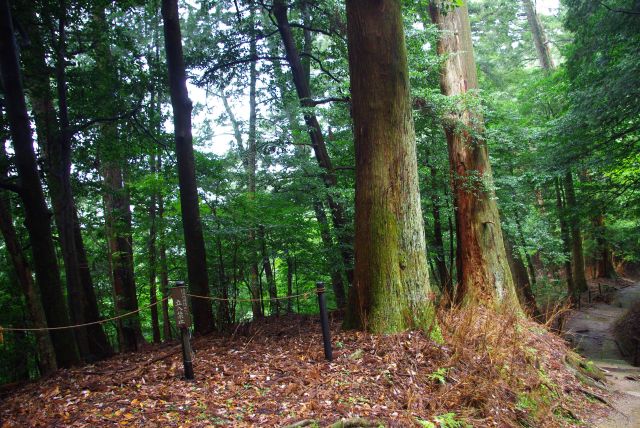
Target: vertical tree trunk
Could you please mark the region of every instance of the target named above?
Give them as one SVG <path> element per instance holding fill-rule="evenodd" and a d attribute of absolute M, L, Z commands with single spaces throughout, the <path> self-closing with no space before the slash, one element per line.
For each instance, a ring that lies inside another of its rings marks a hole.
<path fill-rule="evenodd" d="M 557 208 L 560 225 L 561 238 L 563 243 L 563 251 L 566 257 L 564 263 L 565 274 L 567 283 L 567 288 L 568 294 L 573 301 L 577 298 L 576 291 L 573 279 L 573 275 L 571 253 L 571 249 L 570 234 L 566 218 L 566 208 L 562 196 L 560 179 L 558 177 L 555 181 L 556 201 Z"/>
<path fill-rule="evenodd" d="M 97 321 L 99 317 L 93 284 L 89 272 L 82 272 L 78 246 L 84 247 L 81 236 L 79 242 L 76 238 L 76 210 L 72 192 L 70 175 L 71 165 L 71 135 L 68 116 L 66 72 L 66 2 L 61 1 L 55 66 L 58 97 L 59 123 L 56 118 L 53 97 L 50 85 L 51 74 L 46 63 L 46 55 L 43 39 L 38 29 L 39 23 L 35 9 L 23 10 L 21 16 L 30 29 L 31 45 L 24 52 L 26 86 L 33 109 L 38 140 L 46 155 L 46 175 L 53 208 L 55 221 L 59 234 L 64 263 L 71 320 L 75 324 L 80 324 Z M 112 351 L 101 325 L 95 325 L 73 330 L 82 357 L 86 362 L 110 356 Z"/>
<path fill-rule="evenodd" d="M 258 235 L 261 247 L 262 263 L 267 283 L 267 289 L 270 299 L 270 315 L 279 315 L 280 310 L 278 297 L 277 294 L 277 287 L 274 274 L 270 262 L 270 258 L 267 250 L 265 230 L 263 225 L 258 225 Z"/>
<path fill-rule="evenodd" d="M 449 299 L 453 297 L 453 292 L 446 264 L 441 220 L 440 209 L 440 205 L 436 191 L 437 170 L 434 165 L 430 164 L 429 166 L 431 177 L 431 184 L 432 188 L 430 192 L 432 207 L 432 214 L 434 218 L 434 247 L 436 255 L 435 259 L 436 271 L 437 271 L 443 293 Z"/>
<path fill-rule="evenodd" d="M 348 44 L 356 161 L 356 219 L 354 295 L 354 306 L 349 308 L 347 323 L 377 333 L 395 332 L 411 328 L 432 328 L 435 324 L 433 297 L 429 284 L 423 221 L 420 203 L 415 138 L 410 100 L 407 60 L 400 0 L 348 0 L 347 6 Z"/>
<path fill-rule="evenodd" d="M 597 255 L 596 276 L 600 278 L 612 278 L 616 277 L 616 272 L 613 263 L 613 257 L 607 240 L 604 234 L 605 232 L 605 219 L 604 214 L 600 213 L 594 219 L 594 226 L 596 238 L 598 257 Z"/>
<path fill-rule="evenodd" d="M 187 258 L 189 288 L 192 293 L 203 296 L 209 296 L 209 284 L 206 260 L 206 252 L 200 215 L 193 149 L 191 122 L 192 103 L 188 96 L 185 67 L 183 55 L 177 0 L 162 0 L 162 11 L 171 100 L 174 116 L 175 139 L 180 193 L 181 209 Z M 209 301 L 204 299 L 193 299 L 192 304 L 195 332 L 204 333 L 211 331 L 214 327 L 212 307 Z"/>
<path fill-rule="evenodd" d="M 457 248 L 457 262 L 458 286 L 455 298 L 460 302 L 490 303 L 518 307 L 517 297 L 503 242 L 501 225 L 493 188 L 493 181 L 486 142 L 483 138 L 483 118 L 478 114 L 464 108 L 460 113 L 452 112 L 445 119 L 445 131 L 448 143 L 452 185 L 456 204 Z M 444 13 L 439 2 L 431 1 L 429 7 L 432 20 L 443 33 L 437 45 L 438 54 L 446 57 L 441 73 L 440 82 L 442 94 L 454 97 L 473 93 L 478 87 L 468 13 L 466 4 Z"/>
<path fill-rule="evenodd" d="M 163 299 L 167 299 L 168 295 L 169 282 L 168 275 L 168 268 L 166 250 L 166 230 L 164 222 L 164 198 L 162 193 L 158 193 L 158 213 L 159 229 L 158 233 L 159 237 L 159 262 L 160 272 L 159 270 L 161 294 Z M 168 300 L 163 300 L 162 307 L 163 340 L 167 341 L 172 339 L 172 333 L 169 312 L 169 304 Z M 157 159 L 157 170 L 162 172 L 162 166 L 161 155 L 159 155 Z"/>
<path fill-rule="evenodd" d="M 41 292 L 48 326 L 52 327 L 69 325 L 69 319 L 64 301 L 56 255 L 51 232 L 50 217 L 39 177 L 31 133 L 30 124 L 19 67 L 19 63 L 8 0 L 1 0 L 0 5 L 0 75 L 3 85 L 6 109 L 11 133 L 20 188 L 24 191 L 20 193 L 25 213 L 25 225 L 29 234 L 36 276 L 36 281 Z M 51 337 L 55 351 L 58 367 L 68 367 L 78 363 L 79 359 L 73 334 L 70 330 L 56 330 L 51 332 Z"/>
<path fill-rule="evenodd" d="M 513 244 L 507 236 L 503 234 L 506 255 L 510 266 L 518 297 L 520 304 L 526 311 L 529 315 L 537 319 L 541 319 L 541 314 L 537 306 L 537 302 L 533 293 L 527 270 L 520 255 L 514 248 Z"/>
<path fill-rule="evenodd" d="M 287 253 L 286 257 L 287 269 L 287 297 L 288 297 L 286 305 L 286 313 L 293 313 L 293 298 L 292 300 L 293 292 L 293 260 L 291 256 Z"/>
<path fill-rule="evenodd" d="M 122 169 L 116 161 L 107 161 L 102 168 L 105 189 L 103 195 L 105 210 L 105 219 L 114 296 L 116 312 L 118 315 L 137 310 L 138 306 L 135 279 L 134 275 L 131 224 L 130 199 L 123 180 Z M 117 320 L 120 352 L 135 351 L 144 340 L 142 336 L 139 314 Z M 102 127 L 102 134 L 106 141 L 117 141 L 117 132 L 111 124 Z"/>
<path fill-rule="evenodd" d="M 325 208 L 321 201 L 317 200 L 314 203 L 314 209 L 317 221 L 319 226 L 321 239 L 323 243 L 323 246 L 329 260 L 329 266 L 334 294 L 338 308 L 344 308 L 346 305 L 346 298 L 344 285 L 339 263 L 337 268 L 331 259 L 334 248 L 334 244 L 330 233 L 328 221 L 325 210 Z"/>
<path fill-rule="evenodd" d="M 47 328 L 47 322 L 39 290 L 33 280 L 31 269 L 21 247 L 14 227 L 9 196 L 6 191 L 0 191 L 0 228 L 17 278 L 26 301 L 33 328 Z M 51 339 L 48 331 L 37 331 L 34 332 L 39 359 L 39 368 L 42 376 L 46 376 L 57 370 L 56 359 Z M 0 179 L 7 180 L 8 159 L 5 152 L 4 141 L 0 141 Z"/>
<path fill-rule="evenodd" d="M 150 224 L 148 241 L 147 246 L 148 252 L 149 286 L 151 310 L 151 315 L 153 338 L 153 343 L 160 343 L 161 339 L 157 301 L 157 251 L 156 247 L 157 235 L 157 195 L 155 189 L 150 198 L 148 210 Z M 156 154 L 152 154 L 149 161 L 151 173 L 155 175 L 157 172 Z"/>
<path fill-rule="evenodd" d="M 309 82 L 296 45 L 288 18 L 288 8 L 286 0 L 274 0 L 272 9 L 285 50 L 287 61 L 290 66 L 295 88 L 302 108 L 304 119 L 318 165 L 324 170 L 323 179 L 325 185 L 329 190 L 337 186 L 337 177 L 326 147 L 323 134 L 316 116 L 313 110 L 313 101 Z M 332 219 L 344 264 L 348 281 L 352 284 L 353 274 L 353 255 L 351 249 L 351 238 L 347 230 L 347 222 L 343 205 L 328 192 L 327 201 L 332 215 Z"/>
<path fill-rule="evenodd" d="M 582 242 L 582 237 L 580 224 L 579 209 L 576 198 L 575 193 L 572 174 L 569 169 L 565 174 L 564 181 L 566 196 L 567 209 L 571 214 L 569 219 L 570 223 L 571 241 L 571 248 L 573 264 L 573 277 L 575 289 L 578 293 L 584 292 L 588 289 L 585 272 L 585 266 Z"/>

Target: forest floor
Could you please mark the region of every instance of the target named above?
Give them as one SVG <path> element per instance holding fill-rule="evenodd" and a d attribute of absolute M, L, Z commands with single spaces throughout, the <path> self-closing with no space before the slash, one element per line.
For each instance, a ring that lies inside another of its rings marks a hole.
<path fill-rule="evenodd" d="M 640 427 L 640 367 L 636 367 L 628 363 L 622 356 L 613 336 L 612 329 L 613 323 L 624 314 L 627 309 L 636 302 L 640 301 L 640 283 L 635 283 L 624 280 L 618 281 L 601 281 L 597 281 L 609 291 L 600 296 L 597 283 L 589 284 L 594 298 L 594 303 L 574 312 L 565 325 L 568 336 L 581 354 L 591 360 L 601 369 L 605 372 L 609 387 L 613 391 L 614 395 L 610 401 L 613 407 L 613 411 L 609 415 L 594 422 L 595 426 L 602 428 L 611 428 Z"/>
<path fill-rule="evenodd" d="M 196 381 L 182 381 L 181 351 L 177 344 L 150 345 L 141 352 L 120 355 L 93 365 L 60 371 L 51 377 L 22 386 L 0 397 L 0 427 L 91 427 L 136 426 L 152 427 L 285 426 L 303 421 L 299 426 L 366 426 L 362 425 L 331 425 L 344 420 L 361 417 L 386 427 L 584 426 L 585 421 L 608 412 L 602 401 L 609 401 L 608 393 L 575 372 L 566 362 L 571 353 L 564 340 L 535 323 L 506 315 L 499 316 L 477 308 L 473 310 L 443 311 L 439 320 L 444 340 L 438 343 L 422 332 L 375 336 L 359 332 L 341 330 L 339 316 L 333 314 L 332 325 L 334 360 L 330 363 L 324 360 L 318 316 L 288 315 L 240 326 L 232 335 L 209 335 L 193 339 Z M 579 364 L 587 372 L 592 370 L 584 361 Z"/>

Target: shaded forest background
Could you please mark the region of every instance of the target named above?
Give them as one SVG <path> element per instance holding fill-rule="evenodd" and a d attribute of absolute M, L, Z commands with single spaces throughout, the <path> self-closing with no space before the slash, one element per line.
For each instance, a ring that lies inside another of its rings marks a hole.
<path fill-rule="evenodd" d="M 55 255 L 47 283 L 40 284 L 42 299 L 34 295 L 32 246 L 25 221 L 25 200 L 17 183 L 19 160 L 11 146 L 6 115 L 2 114 L 1 188 L 0 221 L 4 238 L 0 254 L 0 327 L 39 327 L 46 321 L 36 316 L 55 307 L 66 324 L 90 322 L 142 308 L 138 316 L 81 329 L 66 339 L 71 344 L 64 358 L 52 358 L 48 335 L 4 331 L 0 360 L 0 383 L 36 378 L 56 366 L 72 365 L 173 338 L 167 290 L 172 281 L 188 278 L 172 114 L 160 2 L 38 1 L 12 4 L 29 111 L 37 145 L 38 172 L 49 207 Z M 443 97 L 438 80 L 442 61 L 435 49 L 441 33 L 431 21 L 426 1 L 403 1 L 421 194 L 431 280 L 439 291 L 453 290 L 457 282 L 455 218 L 443 117 L 453 109 L 473 109 L 483 115 L 495 189 L 510 266 L 521 290 L 529 286 L 540 310 L 583 292 L 588 278 L 636 272 L 640 255 L 639 208 L 640 28 L 636 0 L 563 0 L 556 15 L 532 14 L 532 2 L 474 0 L 468 3 L 479 83 L 478 96 Z M 330 308 L 344 308 L 353 276 L 354 155 L 344 4 L 338 1 L 295 2 L 204 1 L 181 4 L 183 50 L 191 84 L 203 88 L 214 109 L 195 103 L 195 170 L 206 256 L 208 293 L 226 300 L 213 302 L 213 328 L 223 329 L 236 322 L 287 312 L 315 313 L 315 299 L 276 300 L 314 290 L 316 280 L 329 284 Z M 539 21 L 545 33 L 541 56 L 532 19 Z M 227 140 L 230 149 L 222 155 L 212 153 L 212 144 Z M 197 332 L 212 328 L 196 321 Z M 54 348 L 66 338 L 53 336 Z"/>

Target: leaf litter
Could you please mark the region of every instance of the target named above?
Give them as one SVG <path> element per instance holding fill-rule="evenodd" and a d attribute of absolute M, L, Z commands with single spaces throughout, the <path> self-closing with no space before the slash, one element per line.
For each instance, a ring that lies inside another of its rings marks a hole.
<path fill-rule="evenodd" d="M 195 382 L 182 380 L 181 348 L 175 342 L 159 345 L 148 345 L 139 352 L 120 355 L 93 365 L 60 371 L 46 379 L 23 386 L 0 399 L 0 427 L 151 427 L 284 426 L 313 419 L 320 426 L 361 417 L 388 427 L 443 426 L 447 420 L 460 426 L 577 426 L 606 411 L 606 403 L 585 398 L 590 394 L 606 401 L 607 393 L 595 384 L 585 384 L 563 363 L 569 350 L 562 339 L 533 322 L 488 313 L 480 308 L 444 312 L 439 316 L 445 344 L 438 344 L 422 331 L 377 336 L 362 332 L 342 331 L 340 315 L 332 314 L 331 324 L 334 353 L 333 363 L 325 361 L 317 316 L 289 315 L 269 318 L 241 326 L 231 335 L 213 334 L 193 339 Z"/>

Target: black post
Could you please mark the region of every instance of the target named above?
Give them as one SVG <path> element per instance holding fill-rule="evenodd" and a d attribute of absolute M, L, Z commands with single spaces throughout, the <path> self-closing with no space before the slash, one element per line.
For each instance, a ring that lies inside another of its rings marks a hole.
<path fill-rule="evenodd" d="M 636 337 L 634 339 L 635 345 L 634 360 L 633 365 L 635 366 L 639 366 L 640 343 L 640 339 Z"/>
<path fill-rule="evenodd" d="M 602 295 L 602 284 L 600 283 L 598 283 L 599 295 Z"/>
<path fill-rule="evenodd" d="M 592 302 L 592 292 L 590 288 L 588 290 L 588 303 L 591 304 Z"/>
<path fill-rule="evenodd" d="M 317 291 L 319 308 L 320 312 L 320 318 L 322 330 L 324 346 L 324 351 L 325 357 L 327 361 L 332 361 L 332 349 L 329 325 L 328 317 L 325 298 L 324 294 L 325 288 L 324 282 L 316 282 Z"/>
<path fill-rule="evenodd" d="M 180 331 L 182 348 L 184 371 L 184 376 L 186 380 L 194 380 L 194 374 L 192 356 L 193 355 L 190 340 L 189 328 L 191 321 L 187 297 L 187 290 L 183 281 L 176 281 L 175 285 L 171 290 L 171 295 L 174 305 L 174 312 L 176 324 Z"/>
<path fill-rule="evenodd" d="M 192 356 L 192 350 L 189 338 L 189 332 L 187 327 L 181 327 L 180 330 L 181 334 L 182 348 L 183 358 L 184 372 L 184 376 L 186 380 L 194 380 L 194 374 Z"/>

